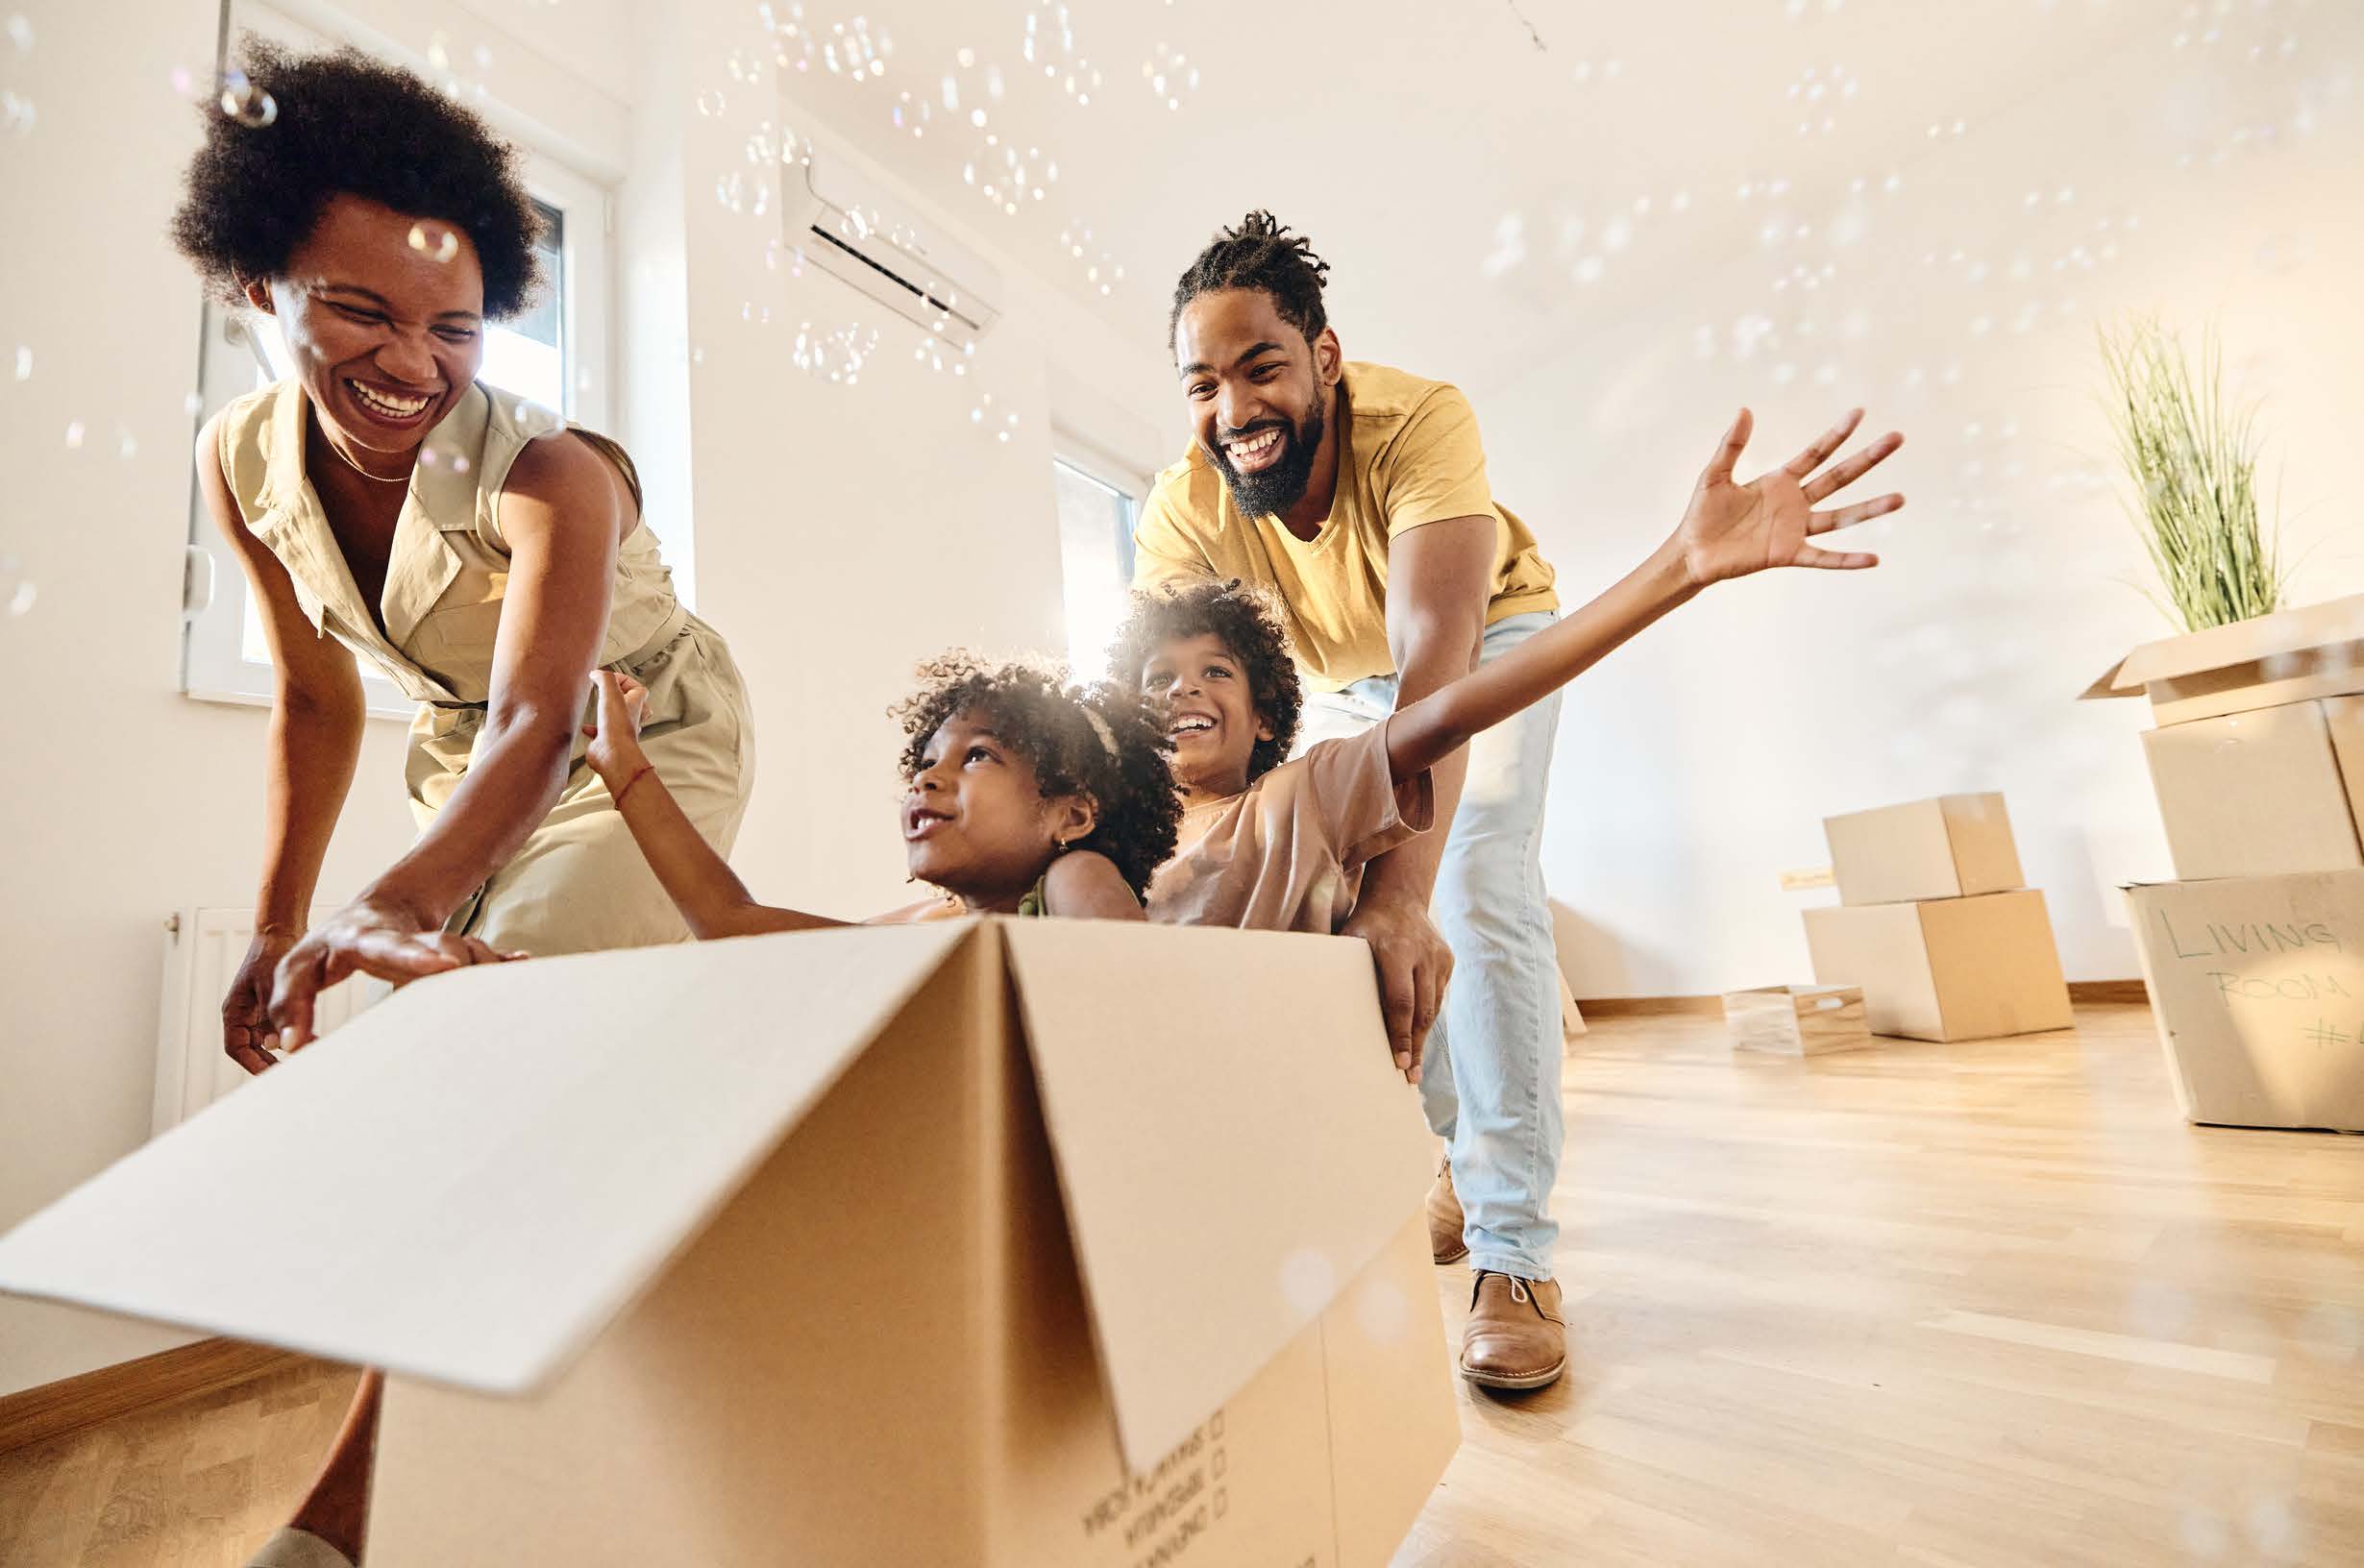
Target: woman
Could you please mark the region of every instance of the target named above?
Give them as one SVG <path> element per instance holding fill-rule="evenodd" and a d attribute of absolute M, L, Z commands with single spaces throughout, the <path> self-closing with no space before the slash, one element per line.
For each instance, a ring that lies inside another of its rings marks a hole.
<path fill-rule="evenodd" d="M 255 940 L 223 1007 L 226 1051 L 253 1072 L 309 1039 L 313 995 L 357 968 L 397 981 L 488 959 L 682 940 L 686 932 L 582 755 L 581 721 L 593 668 L 625 671 L 650 689 L 649 756 L 702 833 L 726 853 L 748 798 L 751 760 L 746 695 L 723 640 L 680 606 L 641 513 L 637 478 L 620 448 L 478 381 L 484 323 L 517 313 L 536 290 L 535 214 L 507 148 L 473 114 L 416 77 L 350 50 L 304 57 L 250 38 L 242 64 L 255 104 L 267 94 L 275 115 L 212 105 L 172 232 L 180 248 L 223 297 L 274 317 L 290 358 L 286 378 L 216 415 L 199 435 L 196 465 L 208 509 L 245 565 L 279 675 L 270 744 L 269 830 Z M 303 932 L 323 853 L 350 783 L 365 718 L 357 654 L 417 700 L 406 780 L 421 835 L 412 848 L 317 930 Z"/>

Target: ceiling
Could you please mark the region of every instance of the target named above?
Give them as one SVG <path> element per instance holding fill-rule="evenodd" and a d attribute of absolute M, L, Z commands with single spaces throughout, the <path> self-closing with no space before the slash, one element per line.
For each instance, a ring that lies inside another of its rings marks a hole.
<path fill-rule="evenodd" d="M 1309 235 L 1335 266 L 1330 302 L 1351 354 L 1397 358 L 1461 380 L 1509 376 L 1580 333 L 1662 299 L 1671 280 L 1760 250 L 1770 213 L 1843 213 L 1851 199 L 1913 201 L 1915 167 L 2001 112 L 2137 39 L 2212 25 L 2201 8 L 2161 0 L 1993 0 L 1972 5 L 1819 0 L 1611 7 L 1566 0 L 1367 0 L 1029 5 L 1025 0 L 880 0 L 860 18 L 776 1 L 769 19 L 750 22 L 745 52 L 705 67 L 718 84 L 768 61 L 799 102 L 905 182 L 1131 332 L 1162 338 L 1170 282 L 1216 226 L 1262 205 Z M 1025 167 L 1025 185 L 1008 192 L 1011 156 Z"/>

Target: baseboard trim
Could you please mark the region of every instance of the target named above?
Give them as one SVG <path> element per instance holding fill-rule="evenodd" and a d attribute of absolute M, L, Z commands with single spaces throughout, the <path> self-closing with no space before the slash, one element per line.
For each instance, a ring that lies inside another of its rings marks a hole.
<path fill-rule="evenodd" d="M 2072 1002 L 2148 1004 L 2150 999 L 2145 982 L 2138 979 L 2070 981 L 2068 985 Z"/>
<path fill-rule="evenodd" d="M 302 1360 L 292 1352 L 215 1336 L 0 1397 L 0 1455 L 176 1401 L 243 1384 Z"/>
<path fill-rule="evenodd" d="M 1581 998 L 1577 1005 L 1587 1017 L 1722 1015 L 1720 994 Z M 2072 1002 L 2092 1004 L 2114 1003 L 2145 1004 L 2149 999 L 2144 982 L 2139 979 L 2069 981 L 2068 988 Z"/>

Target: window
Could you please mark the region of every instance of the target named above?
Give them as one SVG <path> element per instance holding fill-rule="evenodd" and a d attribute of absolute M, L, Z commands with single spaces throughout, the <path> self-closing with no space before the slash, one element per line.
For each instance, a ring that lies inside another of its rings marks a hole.
<path fill-rule="evenodd" d="M 1070 665 L 1079 678 L 1097 678 L 1105 672 L 1107 650 L 1127 611 L 1134 560 L 1133 530 L 1145 482 L 1109 462 L 1061 440 L 1053 463 L 1053 483 L 1060 537 Z"/>
<path fill-rule="evenodd" d="M 596 429 L 606 425 L 604 191 L 527 149 L 526 182 L 546 227 L 539 253 L 549 288 L 531 311 L 486 329 L 480 380 Z M 263 626 L 240 565 L 198 501 L 191 507 L 181 687 L 190 698 L 267 706 L 276 695 Z M 196 419 L 202 424 L 233 401 L 277 380 L 286 363 L 276 323 L 265 314 L 208 305 Z M 360 671 L 370 714 L 407 720 L 415 706 L 363 659 Z M 326 42 L 259 8 L 240 8 L 240 24 L 306 48 Z"/>

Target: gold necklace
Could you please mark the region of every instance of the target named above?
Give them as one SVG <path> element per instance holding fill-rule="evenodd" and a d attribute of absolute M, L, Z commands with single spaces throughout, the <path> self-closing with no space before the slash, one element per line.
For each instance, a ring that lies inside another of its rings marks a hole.
<path fill-rule="evenodd" d="M 382 484 L 408 483 L 412 476 L 408 473 L 396 477 L 385 477 L 375 475 L 364 468 L 342 451 L 324 429 L 321 433 L 323 444 L 351 470 L 366 479 Z"/>

